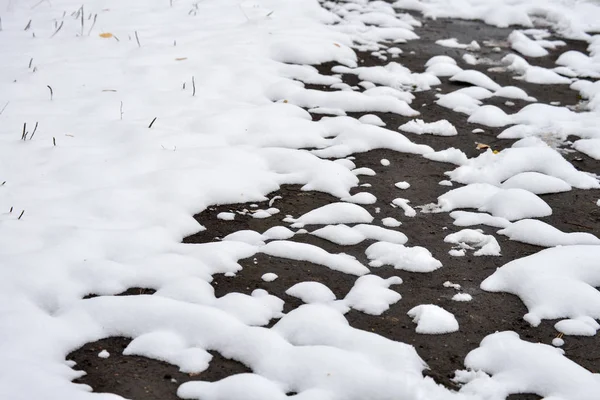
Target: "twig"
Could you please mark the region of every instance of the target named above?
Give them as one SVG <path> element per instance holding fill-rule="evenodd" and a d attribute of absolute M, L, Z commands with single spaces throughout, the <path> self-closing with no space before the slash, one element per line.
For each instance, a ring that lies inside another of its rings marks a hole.
<path fill-rule="evenodd" d="M 195 96 L 196 91 L 195 80 L 193 75 L 192 78 L 193 92 L 193 96 Z"/>
<path fill-rule="evenodd" d="M 37 120 L 33 131 L 30 137 L 29 136 L 29 140 L 31 140 L 36 132 L 38 125 L 38 123 Z"/>
<path fill-rule="evenodd" d="M 3 181 L 0 185 L 0 186 L 4 186 L 6 182 L 7 181 Z"/>
<path fill-rule="evenodd" d="M 54 136 L 53 139 L 53 146 L 56 146 L 56 140 Z"/>
<path fill-rule="evenodd" d="M 61 21 L 60 25 L 58 27 L 52 35 L 51 38 L 55 36 L 61 29 L 63 27 L 64 21 Z"/>
<path fill-rule="evenodd" d="M 7 101 L 3 108 L 0 110 L 0 115 L 2 115 L 2 114 L 7 107 L 9 103 L 9 101 Z"/>
<path fill-rule="evenodd" d="M 11 206 L 9 212 L 10 213 L 14 212 L 13 211 L 13 206 Z"/>
<path fill-rule="evenodd" d="M 149 125 L 148 128 L 151 128 L 156 120 L 157 118 L 158 117 L 154 117 L 154 118 Z"/>
<path fill-rule="evenodd" d="M 81 8 L 81 14 L 80 18 L 81 24 L 81 34 L 79 35 L 83 36 L 84 26 L 84 5 L 82 5 Z"/>
<path fill-rule="evenodd" d="M 88 32 L 88 36 L 90 36 L 91 32 L 93 29 L 96 23 L 97 18 L 97 14 L 95 14 L 94 17 L 92 24 Z"/>
<path fill-rule="evenodd" d="M 183 82 L 182 89 L 183 90 L 185 90 L 186 86 L 186 82 Z"/>
<path fill-rule="evenodd" d="M 137 31 L 135 31 L 135 37 L 139 48 L 140 46 L 141 48 L 141 46 L 138 35 Z"/>
<path fill-rule="evenodd" d="M 31 68 L 33 60 L 33 58 L 31 58 L 28 66 L 29 70 Z"/>
<path fill-rule="evenodd" d="M 49 88 L 50 92 L 51 102 L 53 99 L 53 90 L 51 86 L 49 85 L 46 86 Z"/>
<path fill-rule="evenodd" d="M 0 31 L 2 31 L 2 20 L 0 16 Z"/>
<path fill-rule="evenodd" d="M 121 100 L 120 105 L 120 120 L 124 119 L 123 118 L 123 113 L 124 115 L 123 108 L 123 103 Z"/>
<path fill-rule="evenodd" d="M 26 138 L 27 133 L 26 130 L 26 121 L 23 126 L 22 137 L 21 135 L 21 140 L 25 140 Z"/>
<path fill-rule="evenodd" d="M 23 215 L 25 211 L 26 210 L 22 210 L 22 211 L 19 216 L 18 219 L 19 221 Z"/>
<path fill-rule="evenodd" d="M 24 29 L 24 31 L 28 31 L 26 30 L 30 29 L 32 21 L 31 18 L 28 23 Z"/>

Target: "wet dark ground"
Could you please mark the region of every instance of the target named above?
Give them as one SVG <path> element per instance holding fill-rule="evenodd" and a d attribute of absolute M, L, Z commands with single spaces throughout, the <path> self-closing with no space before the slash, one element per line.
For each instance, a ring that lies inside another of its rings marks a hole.
<path fill-rule="evenodd" d="M 373 332 L 394 340 L 412 344 L 431 369 L 424 373 L 450 388 L 457 388 L 451 380 L 455 370 L 464 368 L 463 359 L 487 335 L 496 331 L 514 330 L 525 340 L 549 344 L 557 334 L 553 326 L 556 321 L 545 321 L 536 329 L 521 320 L 527 310 L 518 298 L 509 294 L 483 292 L 478 285 L 498 268 L 509 261 L 535 253 L 543 248 L 506 240 L 504 236 L 495 236 L 502 247 L 502 257 L 448 256 L 451 246 L 443 241 L 445 235 L 462 229 L 452 225 L 452 219 L 446 214 L 418 214 L 413 218 L 406 218 L 401 211 L 389 205 L 397 197 L 409 198 L 414 206 L 433 202 L 449 188 L 437 184 L 454 165 L 433 162 L 419 156 L 383 150 L 353 155 L 356 167 L 369 167 L 376 171 L 376 176 L 360 176 L 361 182 L 373 185 L 356 191 L 368 191 L 378 198 L 377 204 L 366 206 L 376 218 L 374 224 L 381 224 L 381 218 L 392 216 L 403 222 L 399 229 L 409 237 L 408 246 L 425 246 L 445 266 L 433 272 L 423 274 L 395 270 L 391 267 L 372 268 L 372 272 L 383 277 L 400 276 L 405 283 L 391 287 L 402 295 L 402 299 L 381 316 L 373 316 L 352 310 L 345 316 L 353 327 Z M 176 367 L 163 362 L 136 356 L 124 356 L 120 354 L 131 339 L 116 337 L 88 344 L 68 356 L 88 374 L 75 382 L 88 384 L 97 392 L 111 392 L 134 400 L 177 399 L 176 390 L 181 383 L 191 380 L 218 380 L 233 374 L 249 371 L 245 366 L 214 353 L 209 369 L 200 375 L 192 376 L 179 372 Z M 427 20 L 415 31 L 422 39 L 399 45 L 405 53 L 396 60 L 416 72 L 423 71 L 425 62 L 434 55 L 446 54 L 456 59 L 461 68 L 482 70 L 503 86 L 510 85 L 519 86 L 543 103 L 558 101 L 563 105 L 575 105 L 580 99 L 567 85 L 536 85 L 514 80 L 510 74 L 486 72 L 490 65 L 469 66 L 461 60 L 465 51 L 437 46 L 434 41 L 441 38 L 455 37 L 462 43 L 491 40 L 501 43 L 512 30 L 489 27 L 477 21 Z M 259 255 L 239 262 L 244 268 L 234 278 L 216 274 L 213 284 L 217 297 L 233 292 L 249 293 L 256 288 L 262 288 L 286 301 L 285 312 L 295 308 L 302 302 L 285 294 L 285 290 L 298 282 L 310 280 L 324 283 L 340 298 L 345 297 L 356 278 L 315 264 Z M 247 215 L 236 215 L 235 221 L 223 221 L 216 218 L 218 212 L 251 209 L 248 204 L 222 205 L 209 208 L 195 217 L 207 230 L 184 239 L 185 244 L 211 242 L 243 228 L 262 232 L 273 226 L 287 225 L 280 220 L 287 214 L 298 216 L 313 209 L 338 200 L 324 193 L 303 191 L 297 186 L 286 186 L 268 196 L 283 196 L 273 204 L 282 212 L 268 219 L 255 219 Z M 437 150 L 453 147 L 460 148 L 470 157 L 477 156 L 476 142 L 483 142 L 498 150 L 512 146 L 513 141 L 496 139 L 500 130 L 481 126 L 486 133 L 472 134 L 472 130 L 480 126 L 466 123 L 467 116 L 439 107 L 434 103 L 436 90 L 417 93 L 412 105 L 426 122 L 447 119 L 458 129 L 460 135 L 452 137 L 406 135 L 415 142 L 429 145 Z M 600 233 L 600 209 L 594 204 L 600 196 L 600 191 L 575 191 L 541 196 L 553 208 L 553 215 L 541 219 L 564 231 Z M 415 305 L 434 303 L 453 313 L 459 321 L 460 332 L 433 336 L 416 334 L 414 325 L 406 313 Z M 567 357 L 593 372 L 600 372 L 600 343 L 596 337 L 567 337 L 564 348 Z M 354 246 L 340 246 L 305 233 L 290 239 L 316 245 L 330 252 L 351 254 L 364 264 L 368 263 L 364 251 L 373 242 L 367 241 Z M 586 43 L 567 40 L 568 45 L 543 58 L 527 60 L 533 65 L 552 67 L 557 56 L 569 49 L 585 52 Z M 564 155 L 579 170 L 600 173 L 600 162 L 578 153 L 568 153 Z M 457 290 L 442 286 L 446 280 L 462 285 L 462 291 L 473 296 L 472 302 L 458 302 L 450 300 Z M 383 119 L 389 129 L 395 129 L 410 119 L 389 113 L 375 113 Z M 504 105 L 506 98 L 483 102 L 496 105 L 508 112 L 516 112 L 527 103 L 514 100 L 515 106 Z M 500 54 L 483 45 L 478 55 L 497 60 L 510 51 L 504 47 Z M 360 65 L 386 65 L 377 58 L 365 53 L 361 55 Z M 443 78 L 442 94 L 461 87 Z M 263 282 L 260 277 L 267 272 L 274 272 L 280 277 L 272 282 Z M 409 181 L 411 188 L 399 191 L 393 184 L 399 181 Z M 535 395 L 511 395 L 512 400 L 538 399 Z M 318 66 L 322 73 L 331 75 L 332 64 Z M 104 348 L 112 355 L 106 360 L 96 355 Z M 355 76 L 343 76 L 346 82 L 352 85 L 358 84 Z M 486 234 L 494 234 L 497 229 L 478 225 Z M 385 168 L 379 161 L 384 157 L 392 164 Z M 142 291 L 137 287 L 124 295 L 135 295 Z M 269 206 L 265 203 L 255 203 L 263 209 Z M 380 214 L 374 214 L 375 207 L 380 208 Z"/>

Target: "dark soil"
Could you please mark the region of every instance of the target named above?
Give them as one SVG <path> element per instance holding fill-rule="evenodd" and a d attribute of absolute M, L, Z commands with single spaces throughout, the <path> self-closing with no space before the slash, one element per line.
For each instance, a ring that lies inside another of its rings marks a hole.
<path fill-rule="evenodd" d="M 389 203 L 396 197 L 406 197 L 415 205 L 430 203 L 449 189 L 438 184 L 454 166 L 430 161 L 419 156 L 382 149 L 354 155 L 357 167 L 369 167 L 376 171 L 376 177 L 361 176 L 361 182 L 373 185 L 363 189 L 377 196 L 377 203 L 367 207 L 373 214 L 375 207 L 381 208 L 374 223 L 380 224 L 381 218 L 391 216 L 403 221 L 398 229 L 408 236 L 410 246 L 425 246 L 444 266 L 436 271 L 423 274 L 394 270 L 390 267 L 373 268 L 372 272 L 383 277 L 399 275 L 405 283 L 391 287 L 402 295 L 402 299 L 381 316 L 371 316 L 354 310 L 345 315 L 352 326 L 413 345 L 431 369 L 424 373 L 454 390 L 456 386 L 451 380 L 455 370 L 464 368 L 463 359 L 487 335 L 496 331 L 513 330 L 527 341 L 549 343 L 557 334 L 553 321 L 545 321 L 537 328 L 531 327 L 521 318 L 527 311 L 519 298 L 509 294 L 483 292 L 479 284 L 506 262 L 535 253 L 543 248 L 510 241 L 503 236 L 496 236 L 502 248 L 502 257 L 452 257 L 447 254 L 451 246 L 443 241 L 445 235 L 462 229 L 452 225 L 452 219 L 446 214 L 418 214 L 413 218 L 407 218 Z M 183 382 L 200 379 L 211 381 L 248 370 L 245 366 L 215 354 L 209 369 L 198 376 L 190 376 L 163 362 L 136 356 L 122 356 L 122 351 L 130 341 L 126 338 L 108 338 L 85 346 L 69 355 L 87 374 L 75 382 L 88 384 L 97 392 L 111 392 L 136 400 L 159 399 L 176 399 L 176 388 Z M 494 40 L 502 43 L 513 29 L 492 28 L 477 21 L 425 20 L 422 28 L 415 29 L 422 39 L 399 45 L 405 53 L 397 61 L 418 72 L 423 70 L 425 62 L 434 55 L 447 54 L 456 59 L 461 67 L 482 70 L 502 85 L 517 85 L 542 102 L 558 101 L 563 105 L 575 105 L 579 100 L 577 94 L 566 86 L 534 85 L 515 80 L 509 73 L 487 73 L 488 65 L 467 66 L 462 60 L 463 50 L 444 48 L 433 43 L 436 39 L 455 37 L 461 42 Z M 260 287 L 284 300 L 286 313 L 302 303 L 284 292 L 295 283 L 310 280 L 324 283 L 341 299 L 352 287 L 355 277 L 309 263 L 260 255 L 239 262 L 244 268 L 234 278 L 216 274 L 213 284 L 217 297 L 233 292 L 249 293 Z M 214 241 L 243 228 L 262 232 L 271 227 L 285 224 L 281 220 L 287 214 L 297 216 L 338 199 L 324 193 L 303 191 L 297 186 L 286 186 L 268 196 L 283 196 L 274 203 L 282 212 L 268 219 L 255 219 L 247 215 L 236 215 L 234 222 L 216 219 L 218 212 L 252 209 L 249 204 L 236 204 L 211 207 L 195 217 L 207 229 L 184 239 L 184 243 L 202 243 Z M 484 134 L 470 133 L 477 125 L 466 123 L 466 116 L 440 107 L 434 103 L 436 90 L 417 93 L 413 105 L 427 122 L 446 118 L 459 130 L 459 136 L 447 137 L 407 135 L 412 141 L 429 145 L 437 150 L 453 147 L 460 148 L 470 157 L 477 156 L 475 142 L 483 142 L 499 150 L 510 147 L 514 141 L 496 139 L 500 130 L 483 127 Z M 600 233 L 600 212 L 595 203 L 600 196 L 599 191 L 575 191 L 543 196 L 553 209 L 553 215 L 542 219 L 565 231 Z M 453 313 L 459 321 L 460 331 L 452 334 L 433 336 L 416 334 L 414 325 L 406 313 L 414 306 L 432 302 Z M 567 357 L 593 372 L 600 372 L 600 348 L 598 338 L 569 337 L 564 348 Z M 317 245 L 330 252 L 351 254 L 366 265 L 365 249 L 373 242 L 366 241 L 356 246 L 340 246 L 310 235 L 297 235 L 291 239 Z M 550 67 L 561 53 L 569 49 L 585 52 L 586 43 L 568 40 L 568 45 L 546 57 L 528 60 L 531 64 Z M 580 170 L 600 172 L 600 162 L 575 152 L 564 155 Z M 442 286 L 445 281 L 457 282 L 474 300 L 466 303 L 450 301 L 456 290 Z M 410 120 L 398 115 L 377 112 L 391 130 Z M 508 112 L 517 112 L 525 103 L 514 100 L 515 106 L 506 106 L 501 98 L 485 103 L 497 105 Z M 480 54 L 496 61 L 509 51 L 505 48 L 500 54 L 483 45 Z M 380 60 L 365 53 L 360 55 L 362 65 L 383 65 Z M 459 85 L 444 79 L 440 89 L 443 94 L 457 89 Z M 280 277 L 272 282 L 263 282 L 260 277 L 267 272 L 274 272 Z M 403 192 L 393 186 L 397 181 L 408 181 L 412 186 Z M 534 395 L 512 395 L 511 400 L 539 399 Z M 96 356 L 103 348 L 112 355 L 106 360 Z M 318 66 L 321 72 L 330 74 L 332 64 Z M 344 76 L 346 83 L 357 85 L 356 76 Z M 497 229 L 479 225 L 487 234 L 494 234 Z M 391 161 L 389 168 L 379 164 L 382 157 Z M 124 293 L 135 296 L 142 289 L 136 288 Z M 332 90 L 312 85 L 313 89 Z M 267 208 L 267 201 L 257 207 Z"/>

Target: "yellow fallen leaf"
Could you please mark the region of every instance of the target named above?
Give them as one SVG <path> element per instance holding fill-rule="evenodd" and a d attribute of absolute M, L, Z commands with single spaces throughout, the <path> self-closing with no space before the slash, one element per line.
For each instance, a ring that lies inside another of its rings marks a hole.
<path fill-rule="evenodd" d="M 182 61 L 187 59 L 187 57 L 179 57 L 181 58 L 177 58 L 174 60 L 178 61 Z"/>
<path fill-rule="evenodd" d="M 288 103 L 288 100 L 283 100 L 283 103 Z"/>
<path fill-rule="evenodd" d="M 113 37 L 113 34 L 111 33 L 100 33 L 99 36 L 103 38 L 109 38 Z"/>
<path fill-rule="evenodd" d="M 497 154 L 500 152 L 497 150 L 493 150 L 493 154 Z"/>

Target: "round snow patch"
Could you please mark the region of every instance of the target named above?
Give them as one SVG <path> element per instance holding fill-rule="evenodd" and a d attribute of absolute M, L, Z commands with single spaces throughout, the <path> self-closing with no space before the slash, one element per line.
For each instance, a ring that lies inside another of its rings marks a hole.
<path fill-rule="evenodd" d="M 261 279 L 266 282 L 271 282 L 277 279 L 278 277 L 279 276 L 273 273 L 266 273 L 261 276 Z"/>
<path fill-rule="evenodd" d="M 385 166 L 389 166 L 390 165 L 390 161 L 386 159 L 381 159 L 380 161 L 381 165 Z"/>
<path fill-rule="evenodd" d="M 102 350 L 102 351 L 98 353 L 98 357 L 105 359 L 109 357 L 110 355 L 110 353 L 106 350 Z"/>

